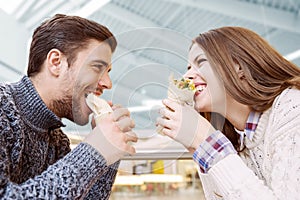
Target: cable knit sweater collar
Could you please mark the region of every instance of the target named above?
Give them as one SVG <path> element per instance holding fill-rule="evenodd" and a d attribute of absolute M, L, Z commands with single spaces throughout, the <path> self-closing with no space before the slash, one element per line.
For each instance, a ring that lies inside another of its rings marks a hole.
<path fill-rule="evenodd" d="M 58 117 L 50 110 L 48 108 L 40 97 L 31 81 L 26 75 L 20 81 L 13 84 L 10 87 L 17 106 L 21 113 L 21 115 L 29 126 L 38 130 L 42 130 L 55 129 L 64 126 L 59 117 Z"/>

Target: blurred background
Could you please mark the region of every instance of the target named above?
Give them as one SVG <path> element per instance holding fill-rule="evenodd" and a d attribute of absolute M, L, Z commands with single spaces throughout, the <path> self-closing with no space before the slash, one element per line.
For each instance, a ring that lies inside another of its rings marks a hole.
<path fill-rule="evenodd" d="M 178 78 L 185 73 L 187 62 L 187 54 L 192 39 L 196 37 L 199 33 L 223 26 L 240 26 L 248 28 L 256 32 L 264 38 L 287 59 L 300 66 L 300 0 L 137 0 L 27 0 L 0 0 L 1 45 L 0 50 L 0 82 L 7 82 L 17 81 L 26 71 L 29 44 L 33 31 L 41 22 L 57 13 L 61 13 L 85 17 L 107 26 L 114 34 L 118 41 L 118 46 L 113 58 L 113 68 L 111 72 L 111 77 L 114 85 L 111 91 L 105 91 L 102 97 L 129 108 L 136 123 L 136 131 L 140 139 L 136 146 L 137 154 L 131 157 L 127 157 L 122 161 L 111 199 L 174 199 L 203 199 L 201 183 L 197 175 L 197 169 L 193 162 L 189 153 L 179 144 L 157 134 L 155 130 L 155 122 L 162 99 L 167 96 L 168 78 L 172 72 Z M 66 120 L 67 127 L 63 129 L 69 136 L 74 148 L 90 130 L 90 126 L 80 127 Z"/>

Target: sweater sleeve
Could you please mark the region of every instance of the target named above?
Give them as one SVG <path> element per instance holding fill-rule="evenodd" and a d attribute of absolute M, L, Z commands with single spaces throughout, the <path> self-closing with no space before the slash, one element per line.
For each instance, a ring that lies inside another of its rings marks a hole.
<path fill-rule="evenodd" d="M 0 98 L 1 102 L 0 109 L 0 199 L 76 199 L 82 199 L 87 196 L 90 190 L 94 190 L 95 183 L 99 180 L 99 184 L 110 183 L 110 186 L 101 185 L 97 188 L 102 188 L 97 191 L 98 199 L 105 199 L 109 196 L 112 183 L 114 179 L 118 163 L 114 164 L 111 168 L 108 167 L 105 160 L 97 150 L 88 144 L 84 143 L 80 144 L 70 152 L 66 154 L 58 152 L 60 159 L 41 172 L 33 172 L 36 176 L 24 180 L 16 178 L 15 168 L 18 167 L 25 171 L 33 170 L 25 165 L 26 160 L 19 159 L 20 153 L 24 153 L 23 144 L 26 140 L 22 130 L 18 123 L 19 115 L 15 114 L 17 109 L 11 104 L 11 100 L 7 98 L 8 94 L 3 94 L 3 89 L 0 84 Z"/>
<path fill-rule="evenodd" d="M 234 200 L 241 199 L 257 199 L 258 195 L 260 199 L 269 200 L 299 199 L 300 181 L 300 159 L 299 155 L 300 149 L 300 117 L 299 113 L 300 103 L 300 90 L 295 91 L 289 91 L 289 94 L 285 93 L 274 103 L 265 136 L 265 148 L 264 169 L 266 178 L 266 182 L 261 180 L 246 166 L 238 155 L 233 154 L 229 155 L 217 163 L 209 170 L 208 175 L 210 180 L 215 186 L 224 199 Z M 206 176 L 204 179 L 209 180 Z M 215 193 L 211 191 L 210 193 Z"/>
<path fill-rule="evenodd" d="M 84 143 L 79 144 L 79 145 L 63 158 L 47 168 L 43 173 L 21 184 L 16 184 L 10 181 L 5 172 L 7 168 L 5 168 L 5 160 L 3 156 L 4 151 L 1 147 L 1 161 L 0 165 L 1 169 L 0 180 L 0 198 L 7 199 L 79 199 L 83 198 L 92 187 L 96 180 L 100 178 L 106 168 L 107 168 L 105 159 L 92 147 Z M 101 196 L 107 196 L 108 190 L 101 190 L 105 193 L 98 195 Z"/>
<path fill-rule="evenodd" d="M 85 199 L 98 199 L 105 200 L 109 199 L 114 181 L 115 181 L 116 176 L 120 161 L 117 162 L 109 166 L 105 172 L 95 184 L 94 184 L 92 188 L 89 192 Z"/>

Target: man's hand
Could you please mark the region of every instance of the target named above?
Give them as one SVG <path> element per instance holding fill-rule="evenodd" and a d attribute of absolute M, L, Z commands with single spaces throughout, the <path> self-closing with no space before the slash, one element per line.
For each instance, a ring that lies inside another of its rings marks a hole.
<path fill-rule="evenodd" d="M 120 105 L 114 105 L 112 106 L 113 112 L 113 118 L 117 123 L 119 128 L 124 132 L 130 131 L 135 127 L 135 123 L 134 122 L 130 117 L 130 113 L 128 109 L 126 108 L 124 108 Z"/>
<path fill-rule="evenodd" d="M 164 127 L 162 130 L 162 133 L 177 141 L 185 146 L 188 150 L 192 151 L 198 148 L 201 143 L 211 134 L 215 131 L 212 125 L 204 118 L 193 108 L 190 106 L 185 105 L 181 105 L 171 100 L 166 99 L 162 102 L 166 106 L 160 110 L 161 117 L 157 119 L 157 125 Z"/>
<path fill-rule="evenodd" d="M 119 106 L 115 106 L 112 113 L 102 115 L 94 119 L 96 126 L 84 141 L 88 143 L 98 150 L 106 160 L 108 165 L 112 164 L 123 157 L 124 155 L 129 154 L 131 155 L 135 153 L 135 148 L 129 143 L 138 141 L 136 135 L 132 130 L 134 127 L 134 121 L 130 118 L 130 114 L 128 110 Z"/>

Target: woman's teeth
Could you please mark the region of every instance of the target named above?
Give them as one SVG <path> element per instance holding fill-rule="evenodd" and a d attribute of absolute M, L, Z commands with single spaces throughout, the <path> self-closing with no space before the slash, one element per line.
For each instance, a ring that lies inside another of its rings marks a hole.
<path fill-rule="evenodd" d="M 204 85 L 200 85 L 195 88 L 200 92 L 201 92 L 207 87 Z"/>

